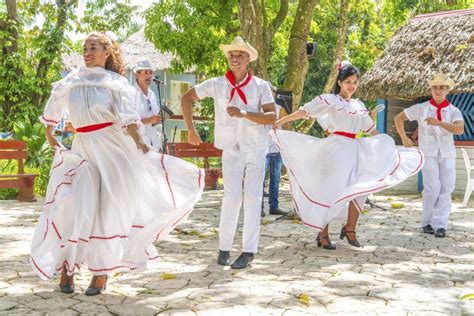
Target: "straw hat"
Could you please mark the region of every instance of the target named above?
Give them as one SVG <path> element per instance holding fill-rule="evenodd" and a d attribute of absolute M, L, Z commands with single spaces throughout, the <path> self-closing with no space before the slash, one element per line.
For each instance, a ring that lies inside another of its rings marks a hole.
<path fill-rule="evenodd" d="M 250 57 L 250 62 L 254 61 L 258 58 L 258 53 L 256 49 L 249 44 L 249 43 L 244 41 L 241 37 L 237 36 L 238 37 L 235 37 L 231 44 L 227 45 L 223 44 L 220 46 L 225 55 L 227 56 L 228 52 L 233 51 L 243 51 L 248 53 Z"/>
<path fill-rule="evenodd" d="M 155 68 L 151 63 L 149 60 L 145 60 L 138 62 L 133 69 L 134 74 L 135 73 L 140 70 L 150 69 L 151 70 L 155 70 Z"/>
<path fill-rule="evenodd" d="M 438 73 L 436 74 L 435 74 L 432 80 L 427 80 L 430 86 L 447 86 L 451 87 L 455 85 L 455 82 L 446 75 L 442 73 Z"/>

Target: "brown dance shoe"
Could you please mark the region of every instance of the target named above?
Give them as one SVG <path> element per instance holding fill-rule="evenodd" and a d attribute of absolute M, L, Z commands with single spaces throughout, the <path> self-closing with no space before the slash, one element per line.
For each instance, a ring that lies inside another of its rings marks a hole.
<path fill-rule="evenodd" d="M 69 276 L 67 273 L 67 266 L 65 265 L 64 264 L 60 279 L 59 287 L 61 292 L 67 294 L 75 293 L 74 292 L 75 288 L 74 281 L 74 274 L 73 274 Z"/>
<path fill-rule="evenodd" d="M 86 297 L 87 296 L 92 296 L 100 294 L 106 289 L 106 285 L 108 277 L 107 275 L 94 275 L 89 286 L 85 292 Z"/>

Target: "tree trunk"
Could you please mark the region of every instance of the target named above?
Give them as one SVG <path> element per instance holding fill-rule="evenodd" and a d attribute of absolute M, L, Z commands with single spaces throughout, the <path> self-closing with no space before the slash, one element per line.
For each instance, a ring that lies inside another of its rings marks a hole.
<path fill-rule="evenodd" d="M 18 52 L 18 33 L 17 28 L 20 26 L 17 14 L 17 9 L 16 0 L 6 0 L 7 14 L 8 19 L 6 25 L 6 31 L 11 33 L 10 41 L 12 46 L 5 47 L 6 53 L 14 53 Z"/>
<path fill-rule="evenodd" d="M 298 5 L 294 22 L 291 31 L 288 52 L 288 66 L 283 89 L 293 92 L 293 111 L 295 111 L 299 106 L 303 90 L 305 78 L 307 73 L 308 66 L 307 53 L 306 49 L 307 39 L 314 10 L 318 0 L 300 0 Z"/>
<path fill-rule="evenodd" d="M 20 59 L 18 55 L 18 29 L 20 26 L 20 22 L 17 13 L 17 4 L 15 0 L 6 0 L 7 16 L 6 21 L 2 21 L 2 27 L 7 34 L 9 33 L 8 40 L 11 44 L 7 46 L 2 43 L 3 57 L 2 63 L 4 67 L 11 69 L 15 72 L 15 80 L 21 80 L 23 73 L 20 63 Z M 8 118 L 15 104 L 14 100 L 20 99 L 19 92 L 14 91 L 9 93 L 5 93 L 5 98 L 2 106 L 4 118 Z M 2 80 L 11 81 L 13 76 L 7 76 L 7 78 L 2 78 Z"/>
<path fill-rule="evenodd" d="M 331 71 L 322 93 L 330 93 L 335 83 L 338 71 L 338 66 L 342 60 L 343 55 L 345 46 L 345 39 L 347 31 L 348 25 L 348 12 L 349 0 L 341 0 L 340 5 L 340 22 L 336 47 L 334 56 L 335 56 L 331 69 Z"/>
<path fill-rule="evenodd" d="M 32 98 L 32 103 L 33 107 L 39 107 L 43 100 L 44 95 L 42 93 L 49 85 L 49 80 L 40 80 L 43 78 L 47 78 L 47 74 L 56 57 L 60 54 L 60 50 L 63 44 L 64 38 L 64 33 L 68 16 L 68 12 L 72 6 L 76 4 L 78 0 L 56 0 L 57 10 L 57 20 L 54 29 L 46 36 L 48 39 L 45 44 L 44 51 L 40 53 L 44 56 L 39 60 L 36 70 L 36 78 L 39 79 L 38 86 L 37 92 L 33 93 Z"/>
<path fill-rule="evenodd" d="M 247 41 L 258 51 L 259 55 L 258 59 L 251 65 L 251 71 L 261 78 L 268 79 L 267 65 L 271 50 L 271 44 L 276 32 L 283 22 L 287 15 L 288 11 L 288 0 L 280 0 L 280 8 L 276 18 L 269 23 L 265 10 L 265 0 L 241 0 L 239 3 L 239 15 L 242 37 Z"/>

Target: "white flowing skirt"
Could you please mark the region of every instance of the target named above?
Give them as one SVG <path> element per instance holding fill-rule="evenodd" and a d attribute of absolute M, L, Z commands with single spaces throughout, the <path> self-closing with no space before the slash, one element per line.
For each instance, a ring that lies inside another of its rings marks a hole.
<path fill-rule="evenodd" d="M 353 139 L 337 135 L 332 135 L 327 138 L 321 139 L 295 132 L 280 130 L 271 130 L 270 135 L 280 148 L 283 161 L 288 171 L 291 191 L 294 207 L 305 225 L 316 229 L 321 230 L 334 219 L 346 217 L 351 200 L 360 213 L 369 194 L 378 192 L 402 182 L 409 177 L 415 174 L 423 167 L 424 157 L 421 151 L 416 148 L 408 148 L 395 146 L 393 139 L 386 135 L 382 134 L 371 137 Z"/>
<path fill-rule="evenodd" d="M 118 126 L 113 125 L 104 129 L 88 133 L 80 133 L 76 135 L 72 150 L 58 149 L 55 154 L 43 209 L 33 237 L 30 262 L 35 272 L 43 279 L 52 278 L 65 264 L 70 275 L 83 264 L 87 264 L 89 269 L 93 274 L 98 275 L 120 270 L 144 270 L 148 262 L 159 259 L 159 255 L 152 243 L 163 238 L 181 222 L 186 219 L 201 196 L 204 186 L 204 172 L 195 166 L 180 159 L 154 152 L 145 155 L 138 150 L 130 136 L 124 134 Z"/>

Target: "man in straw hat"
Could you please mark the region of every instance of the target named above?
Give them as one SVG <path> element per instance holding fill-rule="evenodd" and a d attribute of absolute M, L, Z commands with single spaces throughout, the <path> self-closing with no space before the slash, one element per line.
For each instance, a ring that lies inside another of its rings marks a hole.
<path fill-rule="evenodd" d="M 221 45 L 221 49 L 227 58 L 229 69 L 224 76 L 207 80 L 188 91 L 181 99 L 182 112 L 189 132 L 188 138 L 189 144 L 198 145 L 202 142 L 195 128 L 192 118 L 192 103 L 206 97 L 214 98 L 215 123 L 214 142 L 216 147 L 223 150 L 222 161 L 224 184 L 224 192 L 219 229 L 219 247 L 218 264 L 227 266 L 230 262 L 230 252 L 232 248 L 242 201 L 242 190 L 244 195 L 243 201 L 244 205 L 243 243 L 241 255 L 232 263 L 231 268 L 238 269 L 245 268 L 253 259 L 258 247 L 260 223 L 260 212 L 263 191 L 262 186 L 264 178 L 269 126 L 276 120 L 274 99 L 267 82 L 251 74 L 248 69 L 249 63 L 257 59 L 258 53 L 254 48 L 240 37 L 236 37 L 230 45 Z"/>
<path fill-rule="evenodd" d="M 395 117 L 396 128 L 402 140 L 404 146 L 409 147 L 413 146 L 412 140 L 405 133 L 404 120 L 417 120 L 419 128 L 419 146 L 426 159 L 422 172 L 423 178 L 423 206 L 422 227 L 423 233 L 433 234 L 437 237 L 445 237 L 451 208 L 451 195 L 455 187 L 455 153 L 453 134 L 460 135 L 464 133 L 464 122 L 460 110 L 451 104 L 446 98 L 455 82 L 444 74 L 438 73 L 427 83 L 430 85 L 432 98 L 428 101 L 414 105 L 406 109 Z"/>
<path fill-rule="evenodd" d="M 137 86 L 136 87 L 138 91 L 137 96 L 138 100 L 135 105 L 136 106 L 135 110 L 139 115 L 143 125 L 140 129 L 144 142 L 152 149 L 158 151 L 160 150 L 162 142 L 162 136 L 160 132 L 161 127 L 159 123 L 161 119 L 159 115 L 160 107 L 158 104 L 155 93 L 150 88 L 153 78 L 154 68 L 149 60 L 144 60 L 137 63 L 137 64 L 133 69 L 136 79 Z"/>

